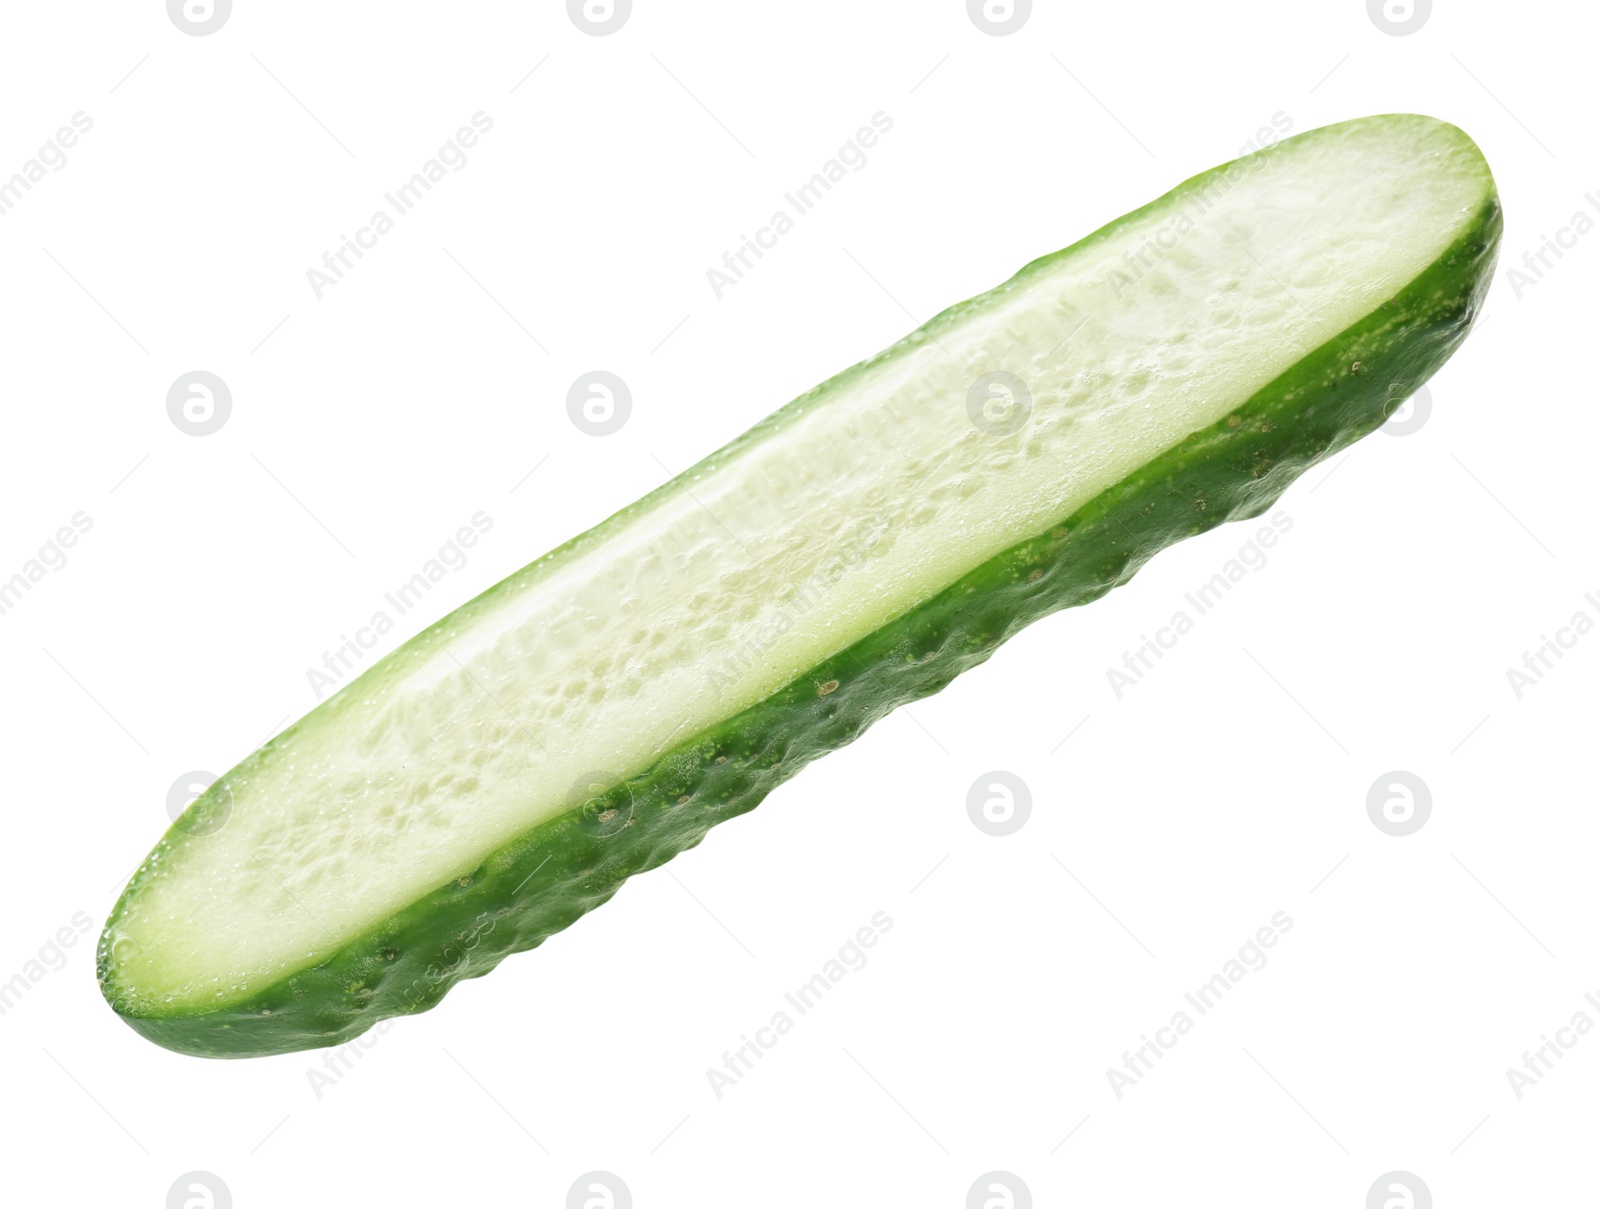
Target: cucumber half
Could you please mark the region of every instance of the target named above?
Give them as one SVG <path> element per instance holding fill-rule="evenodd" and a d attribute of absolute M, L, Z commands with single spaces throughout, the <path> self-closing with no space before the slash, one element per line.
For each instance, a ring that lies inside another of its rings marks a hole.
<path fill-rule="evenodd" d="M 1036 618 L 1102 596 L 1168 543 L 1265 510 L 1304 469 L 1379 426 L 1464 339 L 1490 281 L 1502 224 L 1495 185 L 1480 151 L 1458 128 L 1423 116 L 1387 114 L 1314 130 L 1210 171 L 932 320 L 890 348 L 807 392 L 681 476 L 513 575 L 406 643 L 221 777 L 159 841 L 116 903 L 98 948 L 98 976 L 107 1001 L 134 1029 L 166 1047 L 203 1056 L 250 1056 L 343 1043 L 385 1017 L 431 1008 L 453 984 L 539 943 L 611 897 L 628 877 L 661 864 L 899 705 L 937 691 Z"/>

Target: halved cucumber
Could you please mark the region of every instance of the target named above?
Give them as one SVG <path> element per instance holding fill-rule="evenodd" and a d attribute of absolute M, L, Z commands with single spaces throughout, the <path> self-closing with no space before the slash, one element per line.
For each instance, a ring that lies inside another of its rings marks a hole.
<path fill-rule="evenodd" d="M 109 1003 L 139 1032 L 172 1049 L 214 1056 L 258 1055 L 344 1042 L 385 1017 L 432 1007 L 457 980 L 480 975 L 607 900 L 629 876 L 661 864 L 898 705 L 936 691 L 1034 619 L 1105 594 L 1164 546 L 1227 520 L 1258 515 L 1307 467 L 1375 428 L 1444 362 L 1466 334 L 1489 282 L 1502 223 L 1494 183 L 1480 152 L 1458 128 L 1422 116 L 1390 114 L 1318 129 L 1206 173 L 931 321 L 889 349 L 809 391 L 683 475 L 496 586 L 404 645 L 222 777 L 158 843 L 116 904 L 101 940 L 98 975 Z"/>

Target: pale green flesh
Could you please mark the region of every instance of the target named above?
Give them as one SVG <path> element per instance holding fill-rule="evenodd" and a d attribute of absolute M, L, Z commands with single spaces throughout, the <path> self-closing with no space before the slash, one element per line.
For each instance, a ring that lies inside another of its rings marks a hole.
<path fill-rule="evenodd" d="M 1212 180 L 1206 199 L 1179 192 L 1064 255 L 1039 263 L 915 341 L 824 385 L 756 433 L 559 554 L 530 566 L 381 663 L 227 777 L 232 813 L 221 831 L 154 856 L 163 866 L 125 904 L 117 929 L 120 989 L 131 1009 L 205 1007 L 309 966 L 373 924 L 477 865 L 487 853 L 614 779 L 637 772 L 687 738 L 757 702 L 995 555 L 1042 530 L 1231 408 L 1382 302 L 1441 255 L 1492 187 L 1475 147 L 1455 128 L 1420 118 L 1382 118 L 1295 140 L 1252 162 L 1234 183 Z M 1032 391 L 1032 421 L 1012 437 L 982 434 L 968 417 L 968 386 L 995 369 L 1016 374 Z"/>

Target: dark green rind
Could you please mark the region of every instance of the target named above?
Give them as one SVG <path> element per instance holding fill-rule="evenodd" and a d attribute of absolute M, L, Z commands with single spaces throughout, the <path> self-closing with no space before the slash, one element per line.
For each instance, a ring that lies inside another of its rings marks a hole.
<path fill-rule="evenodd" d="M 493 852 L 476 871 L 421 898 L 321 961 L 227 1007 L 169 1018 L 122 1013 L 129 1026 L 166 1048 L 211 1058 L 257 1056 L 346 1043 L 385 1018 L 430 1009 L 459 980 L 485 975 L 510 953 L 532 948 L 610 898 L 626 880 L 699 843 L 711 826 L 754 808 L 773 788 L 819 756 L 846 744 L 894 708 L 938 691 L 1016 632 L 1053 611 L 1089 602 L 1128 580 L 1159 549 L 1227 521 L 1260 515 L 1306 469 L 1376 428 L 1448 359 L 1472 325 L 1490 281 L 1501 230 L 1500 206 L 1493 191 L 1454 246 L 1394 297 L 1307 356 L 1212 427 L 1195 433 L 1047 531 L 998 555 L 924 603 L 811 670 L 775 694 L 667 754 L 647 770 Z M 101 941 L 98 969 L 106 998 L 120 1011 L 109 940 L 120 902 Z"/>

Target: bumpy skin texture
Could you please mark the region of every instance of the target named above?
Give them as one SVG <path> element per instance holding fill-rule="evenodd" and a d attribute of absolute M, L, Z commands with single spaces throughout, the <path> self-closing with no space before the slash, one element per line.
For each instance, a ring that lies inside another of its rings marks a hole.
<path fill-rule="evenodd" d="M 698 844 L 713 825 L 754 808 L 771 790 L 812 760 L 846 744 L 896 707 L 936 692 L 1024 627 L 1056 610 L 1087 603 L 1125 582 L 1160 549 L 1228 521 L 1258 516 L 1307 468 L 1377 428 L 1448 359 L 1469 331 L 1490 281 L 1501 231 L 1500 205 L 1492 191 L 1458 242 L 1398 294 L 1296 364 L 1218 423 L 1194 434 L 1047 530 L 986 562 L 921 605 L 804 674 L 770 697 L 664 755 L 654 766 L 494 851 L 473 873 L 436 889 L 323 960 L 225 1008 L 170 1019 L 123 1014 L 132 1028 L 169 1049 L 213 1058 L 256 1056 L 344 1043 L 386 1018 L 430 1009 L 457 981 L 486 974 L 510 953 L 532 948 L 613 896 L 624 881 Z M 114 1008 L 119 1004 L 109 943 L 115 911 L 99 950 L 102 988 Z M 950 309 L 908 339 L 915 343 L 980 299 Z M 833 381 L 795 401 L 806 404 Z"/>

